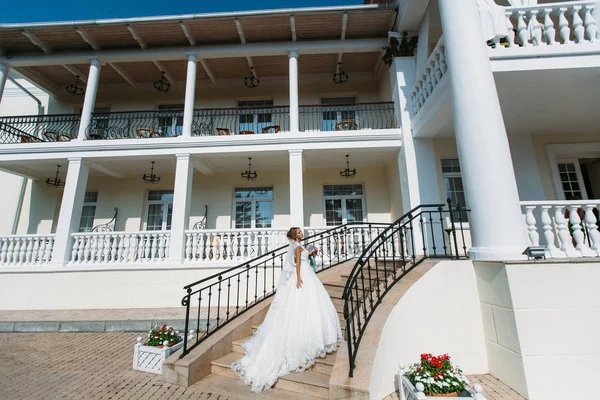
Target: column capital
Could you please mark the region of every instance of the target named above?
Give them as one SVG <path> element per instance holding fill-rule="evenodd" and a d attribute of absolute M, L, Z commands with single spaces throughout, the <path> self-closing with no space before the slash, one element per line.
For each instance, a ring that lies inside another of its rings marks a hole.
<path fill-rule="evenodd" d="M 197 57 L 196 53 L 186 53 L 187 57 L 187 60 L 192 62 L 196 62 L 198 61 L 198 57 Z"/>
<path fill-rule="evenodd" d="M 303 154 L 303 150 L 301 149 L 290 149 L 292 150 L 288 150 L 288 152 L 290 156 L 294 155 L 298 156 Z"/>
<path fill-rule="evenodd" d="M 101 64 L 100 60 L 96 57 L 90 57 L 90 62 L 92 66 L 99 67 L 101 66 Z"/>
<path fill-rule="evenodd" d="M 81 157 L 70 157 L 67 159 L 69 164 L 74 163 L 83 163 L 83 158 Z"/>
<path fill-rule="evenodd" d="M 299 56 L 298 49 L 296 48 L 292 48 L 294 49 L 288 49 L 288 57 L 291 58 L 298 58 Z"/>
<path fill-rule="evenodd" d="M 176 158 L 179 159 L 188 159 L 192 156 L 191 155 L 190 153 L 178 153 L 180 154 L 176 154 Z"/>

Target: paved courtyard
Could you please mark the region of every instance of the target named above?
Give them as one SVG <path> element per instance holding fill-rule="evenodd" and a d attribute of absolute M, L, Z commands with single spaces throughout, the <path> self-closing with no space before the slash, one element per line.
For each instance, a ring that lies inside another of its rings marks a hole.
<path fill-rule="evenodd" d="M 0 337 L 0 400 L 73 399 L 161 399 L 180 400 L 195 399 L 232 400 L 238 398 L 211 392 L 194 387 L 186 388 L 163 382 L 158 375 L 132 370 L 133 346 L 140 333 L 2 333 Z M 512 399 L 523 399 L 500 382 L 488 375 L 476 377 L 484 385 L 484 394 L 488 400 Z"/>

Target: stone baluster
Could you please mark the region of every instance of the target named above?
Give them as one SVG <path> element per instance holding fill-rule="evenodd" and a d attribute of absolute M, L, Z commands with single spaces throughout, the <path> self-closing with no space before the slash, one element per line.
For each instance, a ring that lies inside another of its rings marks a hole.
<path fill-rule="evenodd" d="M 90 237 L 87 235 L 81 238 L 84 240 L 84 246 L 83 253 L 82 257 L 79 258 L 79 262 L 87 263 L 90 258 L 91 246 L 91 242 Z"/>
<path fill-rule="evenodd" d="M 119 234 L 118 237 L 118 241 L 117 252 L 113 260 L 114 263 L 117 263 L 123 260 L 123 255 L 125 251 L 126 247 L 125 236 L 124 234 Z"/>
<path fill-rule="evenodd" d="M 565 207 L 561 205 L 558 205 L 554 207 L 555 211 L 554 217 L 559 240 L 561 250 L 566 253 L 567 257 L 575 257 L 580 254 L 575 249 L 572 243 L 572 239 L 569 232 L 568 228 L 568 224 L 564 216 L 563 210 Z"/>
<path fill-rule="evenodd" d="M 110 255 L 110 260 L 113 264 L 117 261 L 117 257 L 119 249 L 122 244 L 122 235 L 114 235 L 112 238 L 112 243 Z"/>
<path fill-rule="evenodd" d="M 12 264 L 16 263 L 15 250 L 15 237 L 10 237 L 12 238 L 8 238 L 9 244 L 7 254 L 7 262 L 8 264 Z"/>
<path fill-rule="evenodd" d="M 432 85 L 433 90 L 434 90 L 438 82 L 438 80 L 436 76 L 436 71 L 437 65 L 436 67 L 437 62 L 436 62 L 435 58 L 431 61 L 430 65 L 429 74 L 429 79 Z"/>
<path fill-rule="evenodd" d="M 581 207 L 581 205 L 570 204 L 569 223 L 570 221 L 571 225 L 573 232 L 573 237 L 576 243 L 576 249 L 580 252 L 582 256 L 594 256 L 596 255 L 589 247 L 585 242 L 585 235 L 582 228 L 582 220 L 579 215 L 578 211 Z M 585 213 L 584 218 L 585 220 Z"/>
<path fill-rule="evenodd" d="M 443 53 L 439 53 L 435 55 L 434 64 L 434 70 L 436 82 L 440 83 L 439 82 L 443 76 L 443 74 L 441 70 L 440 59 Z"/>
<path fill-rule="evenodd" d="M 600 232 L 598 232 L 597 220 L 596 216 L 593 211 L 596 206 L 589 204 L 584 206 L 585 208 L 584 220 L 586 228 L 587 228 L 588 240 L 591 249 L 596 255 L 600 255 Z"/>
<path fill-rule="evenodd" d="M 595 42 L 597 38 L 598 32 L 597 24 L 592 13 L 593 8 L 588 5 L 584 5 L 584 18 L 585 36 L 587 40 L 591 42 Z"/>
<path fill-rule="evenodd" d="M 532 36 L 531 38 L 534 45 L 535 46 L 539 46 L 542 42 L 542 28 L 540 24 L 537 19 L 537 16 L 539 12 L 539 10 L 531 10 L 529 15 L 530 19 L 530 23 L 532 27 L 532 32 L 530 32 Z"/>
<path fill-rule="evenodd" d="M 171 238 L 171 234 L 169 233 L 167 234 L 165 234 L 165 250 L 164 255 L 165 253 L 165 259 L 167 259 L 170 255 Z"/>
<path fill-rule="evenodd" d="M 80 238 L 79 236 L 75 236 L 73 242 L 72 250 L 71 255 L 71 262 L 75 262 L 78 261 L 78 255 L 80 243 Z"/>
<path fill-rule="evenodd" d="M 129 234 L 125 234 L 124 237 L 124 246 L 122 258 L 125 263 L 129 262 L 130 261 L 131 241 L 131 235 Z"/>
<path fill-rule="evenodd" d="M 524 19 L 526 12 L 524 11 L 518 11 L 517 16 L 518 14 L 517 21 L 517 35 L 523 47 L 528 45 L 529 37 L 528 26 Z"/>
<path fill-rule="evenodd" d="M 553 45 L 555 42 L 555 37 L 556 31 L 554 27 L 554 22 L 551 17 L 553 11 L 551 8 L 547 8 L 542 11 L 544 18 L 544 32 L 545 40 L 548 45 Z"/>
<path fill-rule="evenodd" d="M 527 226 L 529 239 L 532 246 L 539 246 L 539 235 L 537 231 L 537 222 L 535 216 L 533 212 L 538 207 L 534 206 L 526 206 L 526 218 L 525 218 Z"/>
<path fill-rule="evenodd" d="M 2 264 L 6 264 L 7 262 L 8 243 L 8 239 L 7 238 L 3 238 L 2 240 L 2 244 L 0 252 L 0 263 Z"/>
<path fill-rule="evenodd" d="M 25 257 L 24 244 L 23 239 L 19 237 L 16 238 L 15 251 L 14 249 L 15 255 L 15 259 L 17 264 L 22 265 L 24 262 Z"/>
<path fill-rule="evenodd" d="M 100 236 L 90 236 L 90 240 L 93 241 L 92 247 L 91 250 L 91 257 L 90 262 L 99 262 L 100 256 L 101 243 L 98 243 L 102 240 Z"/>
<path fill-rule="evenodd" d="M 108 262 L 113 259 L 112 255 L 118 243 L 116 241 L 116 236 L 111 233 L 111 234 L 105 236 L 105 241 L 104 258 L 104 262 Z"/>
<path fill-rule="evenodd" d="M 44 255 L 40 253 L 40 249 L 41 243 L 46 240 L 45 239 L 44 237 L 37 237 L 33 239 L 33 249 L 32 262 L 35 263 L 42 263 L 42 255 Z"/>
<path fill-rule="evenodd" d="M 581 6 L 574 6 L 572 9 L 573 26 L 572 28 L 576 43 L 583 43 L 585 36 L 585 32 L 584 23 L 579 13 L 582 8 Z"/>
<path fill-rule="evenodd" d="M 150 240 L 151 247 L 150 245 L 149 261 L 154 261 L 157 259 L 159 243 L 160 236 L 156 234 L 153 234 Z"/>
<path fill-rule="evenodd" d="M 35 258 L 32 258 L 33 252 L 33 247 L 34 241 L 38 238 L 35 238 L 29 237 L 25 239 L 26 241 L 25 259 L 25 263 L 32 263 L 32 261 L 35 261 Z"/>
<path fill-rule="evenodd" d="M 558 22 L 559 32 L 561 39 L 561 44 L 566 44 L 570 43 L 570 35 L 571 31 L 569 25 L 569 23 L 565 14 L 569 10 L 565 7 L 561 7 L 558 9 L 559 15 L 559 20 Z"/>
<path fill-rule="evenodd" d="M 445 74 L 447 70 L 447 66 L 445 52 L 445 46 L 443 45 L 440 46 L 439 54 L 439 58 L 440 68 L 443 76 Z"/>
<path fill-rule="evenodd" d="M 39 254 L 40 263 L 44 263 L 50 261 L 48 260 L 46 252 L 48 251 L 48 257 L 51 252 L 52 251 L 47 249 L 48 245 L 48 244 L 52 242 L 52 238 L 41 237 L 40 241 Z"/>
<path fill-rule="evenodd" d="M 508 44 L 508 48 L 516 46 L 514 42 L 515 38 L 514 26 L 511 19 L 512 15 L 510 11 L 506 13 L 506 17 L 508 33 L 507 38 Z"/>
<path fill-rule="evenodd" d="M 186 260 L 191 261 L 197 261 L 196 256 L 198 253 L 198 234 L 194 232 L 195 233 L 189 234 L 187 235 L 186 252 Z"/>
<path fill-rule="evenodd" d="M 142 234 L 140 235 L 136 234 L 133 238 L 132 236 L 133 242 L 131 242 L 135 245 L 134 249 L 136 250 L 136 262 L 141 262 L 144 260 L 145 248 L 147 240 L 147 236 L 146 236 Z"/>

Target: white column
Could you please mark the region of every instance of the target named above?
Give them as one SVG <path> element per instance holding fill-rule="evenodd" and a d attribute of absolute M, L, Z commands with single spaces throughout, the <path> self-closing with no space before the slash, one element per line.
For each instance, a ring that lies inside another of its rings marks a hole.
<path fill-rule="evenodd" d="M 177 154 L 176 169 L 174 188 L 173 208 L 171 224 L 170 254 L 169 258 L 171 262 L 180 263 L 185 259 L 185 252 L 186 240 L 185 231 L 189 226 L 189 221 L 191 202 L 193 175 L 193 169 L 190 154 Z"/>
<path fill-rule="evenodd" d="M 73 242 L 71 234 L 78 231 L 87 184 L 89 168 L 80 158 L 71 158 L 69 161 L 62 201 L 56 229 L 54 246 L 51 260 L 52 264 L 65 265 L 70 259 Z"/>
<path fill-rule="evenodd" d="M 6 63 L 2 62 L 0 62 L 0 104 L 2 99 L 2 98 L 8 76 L 9 71 L 9 67 Z"/>
<path fill-rule="evenodd" d="M 298 57 L 299 57 L 297 49 L 292 49 L 288 51 L 289 63 L 289 95 L 290 117 L 290 132 L 299 132 L 299 116 L 298 83 Z"/>
<path fill-rule="evenodd" d="M 426 64 L 430 54 L 429 41 L 430 19 L 430 8 L 428 7 L 426 11 L 420 24 L 418 36 L 417 50 L 416 71 L 422 72 Z"/>
<path fill-rule="evenodd" d="M 446 55 L 449 71 L 456 138 L 467 202 L 471 210 L 470 225 L 472 232 L 472 247 L 470 254 L 471 259 L 496 260 L 522 258 L 521 254 L 528 245 L 525 226 L 521 212 L 516 182 L 505 128 L 478 9 L 477 0 L 463 0 L 459 8 L 453 0 L 438 0 L 446 48 Z"/>
<path fill-rule="evenodd" d="M 541 176 L 532 140 L 532 135 L 528 133 L 518 133 L 509 136 L 509 143 L 515 174 L 520 200 L 525 201 L 544 200 L 545 198 Z"/>
<path fill-rule="evenodd" d="M 303 195 L 303 150 L 289 150 L 290 194 L 290 221 L 292 226 L 304 227 Z"/>
<path fill-rule="evenodd" d="M 191 137 L 191 133 L 195 98 L 196 77 L 197 65 L 197 58 L 195 54 L 188 55 L 186 87 L 184 108 L 183 129 L 182 136 L 187 138 Z"/>
<path fill-rule="evenodd" d="M 101 67 L 100 61 L 96 58 L 92 58 L 91 61 L 88 77 L 86 88 L 84 101 L 78 135 L 78 140 L 85 140 L 86 136 L 86 132 L 91 122 L 91 115 L 94 110 L 98 86 Z"/>

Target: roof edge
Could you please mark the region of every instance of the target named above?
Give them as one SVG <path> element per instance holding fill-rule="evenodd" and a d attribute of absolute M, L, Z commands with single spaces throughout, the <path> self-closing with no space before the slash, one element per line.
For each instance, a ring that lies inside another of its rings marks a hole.
<path fill-rule="evenodd" d="M 301 8 L 270 9 L 266 10 L 243 11 L 174 15 L 143 17 L 99 19 L 91 20 L 68 21 L 46 22 L 16 23 L 0 24 L 0 29 L 24 29 L 78 26 L 101 25 L 124 24 L 151 22 L 185 21 L 203 19 L 242 17 L 277 15 L 289 15 L 307 13 L 332 12 L 337 12 L 363 10 L 395 10 L 399 7 L 397 3 L 391 4 L 378 4 L 339 6 L 309 7 Z"/>

